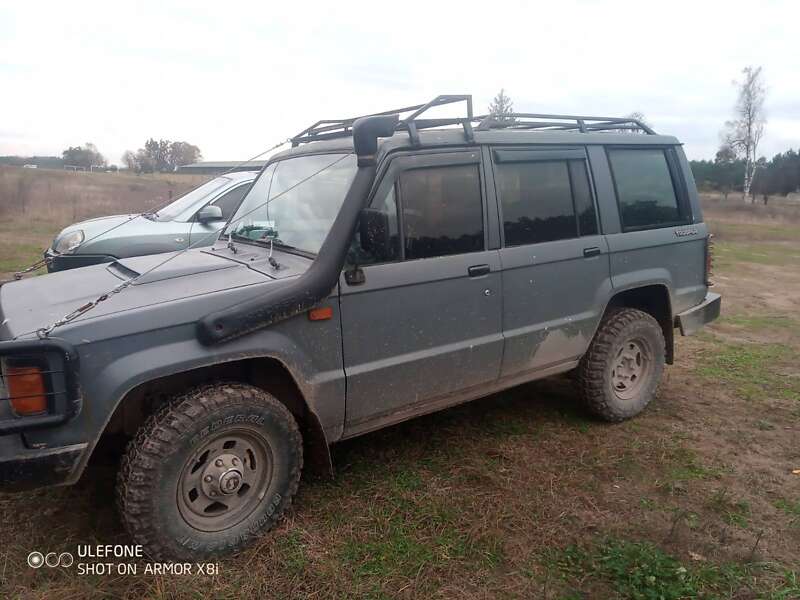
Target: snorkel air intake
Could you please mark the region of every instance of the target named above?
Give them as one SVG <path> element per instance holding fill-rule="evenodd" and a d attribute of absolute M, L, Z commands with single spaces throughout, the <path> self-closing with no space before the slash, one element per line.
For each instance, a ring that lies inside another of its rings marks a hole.
<path fill-rule="evenodd" d="M 269 291 L 263 295 L 209 314 L 198 322 L 198 337 L 203 344 L 210 345 L 231 340 L 295 316 L 310 309 L 329 296 L 338 281 L 360 212 L 365 207 L 375 175 L 378 138 L 392 136 L 400 118 L 395 114 L 364 117 L 353 122 L 353 139 L 358 167 L 352 184 L 346 195 L 341 208 L 313 263 L 303 275 L 288 284 Z"/>

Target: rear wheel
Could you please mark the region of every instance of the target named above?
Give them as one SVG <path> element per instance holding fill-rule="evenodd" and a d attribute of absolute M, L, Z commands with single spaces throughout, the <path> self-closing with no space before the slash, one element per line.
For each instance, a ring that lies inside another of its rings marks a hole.
<path fill-rule="evenodd" d="M 665 361 L 665 342 L 661 326 L 651 315 L 636 309 L 625 308 L 614 311 L 605 317 L 589 349 L 582 359 L 578 369 L 578 379 L 581 396 L 588 408 L 599 417 L 612 422 L 621 421 L 639 414 L 650 402 L 654 396 L 663 372 Z"/>
<path fill-rule="evenodd" d="M 237 551 L 274 525 L 289 505 L 298 487 L 303 460 L 301 437 L 294 419 L 284 405 L 263 390 L 237 382 L 203 387 L 175 399 L 151 416 L 128 447 L 118 477 L 118 503 L 122 519 L 133 539 L 154 559 L 193 560 Z"/>

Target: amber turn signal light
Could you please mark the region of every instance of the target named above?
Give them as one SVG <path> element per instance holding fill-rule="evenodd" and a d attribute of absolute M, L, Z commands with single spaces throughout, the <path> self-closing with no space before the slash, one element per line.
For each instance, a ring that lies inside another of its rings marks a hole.
<path fill-rule="evenodd" d="M 47 412 L 47 399 L 43 374 L 38 367 L 19 367 L 7 366 L 4 371 L 11 406 L 16 414 L 22 416 L 32 415 Z"/>
<path fill-rule="evenodd" d="M 309 320 L 313 321 L 328 320 L 333 317 L 333 308 L 329 306 L 312 309 L 308 312 L 308 316 Z"/>

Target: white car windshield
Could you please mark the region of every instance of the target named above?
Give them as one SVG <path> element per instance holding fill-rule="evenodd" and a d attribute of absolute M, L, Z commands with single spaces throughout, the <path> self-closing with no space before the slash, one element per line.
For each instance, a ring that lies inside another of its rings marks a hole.
<path fill-rule="evenodd" d="M 205 204 L 204 200 L 210 201 L 214 192 L 231 183 L 230 178 L 220 176 L 209 181 L 190 191 L 165 207 L 159 210 L 154 216 L 159 221 L 171 221 L 195 205 L 198 210 Z"/>
<path fill-rule="evenodd" d="M 308 253 L 316 254 L 322 245 L 334 220 L 338 213 L 356 172 L 356 160 L 353 154 L 321 154 L 288 158 L 272 164 L 263 171 L 243 201 L 224 233 L 235 239 L 265 243 L 273 242 Z"/>

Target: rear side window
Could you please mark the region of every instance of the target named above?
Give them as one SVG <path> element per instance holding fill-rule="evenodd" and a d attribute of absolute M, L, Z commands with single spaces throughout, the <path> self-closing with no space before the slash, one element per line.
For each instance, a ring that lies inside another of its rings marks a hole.
<path fill-rule="evenodd" d="M 496 180 L 501 203 L 505 240 L 505 246 L 516 246 L 574 238 L 580 235 L 592 235 L 597 233 L 596 215 L 584 160 L 557 160 L 551 161 L 496 163 Z"/>
<path fill-rule="evenodd" d="M 617 149 L 609 148 L 607 151 L 615 183 L 623 228 L 628 230 L 654 228 L 680 224 L 687 222 L 687 216 L 681 208 L 670 171 L 665 150 L 649 148 L 635 149 Z"/>
<path fill-rule="evenodd" d="M 483 214 L 478 165 L 459 165 L 409 170 L 401 174 L 399 182 L 405 255 L 405 259 L 418 259 L 480 251 L 484 249 Z"/>

